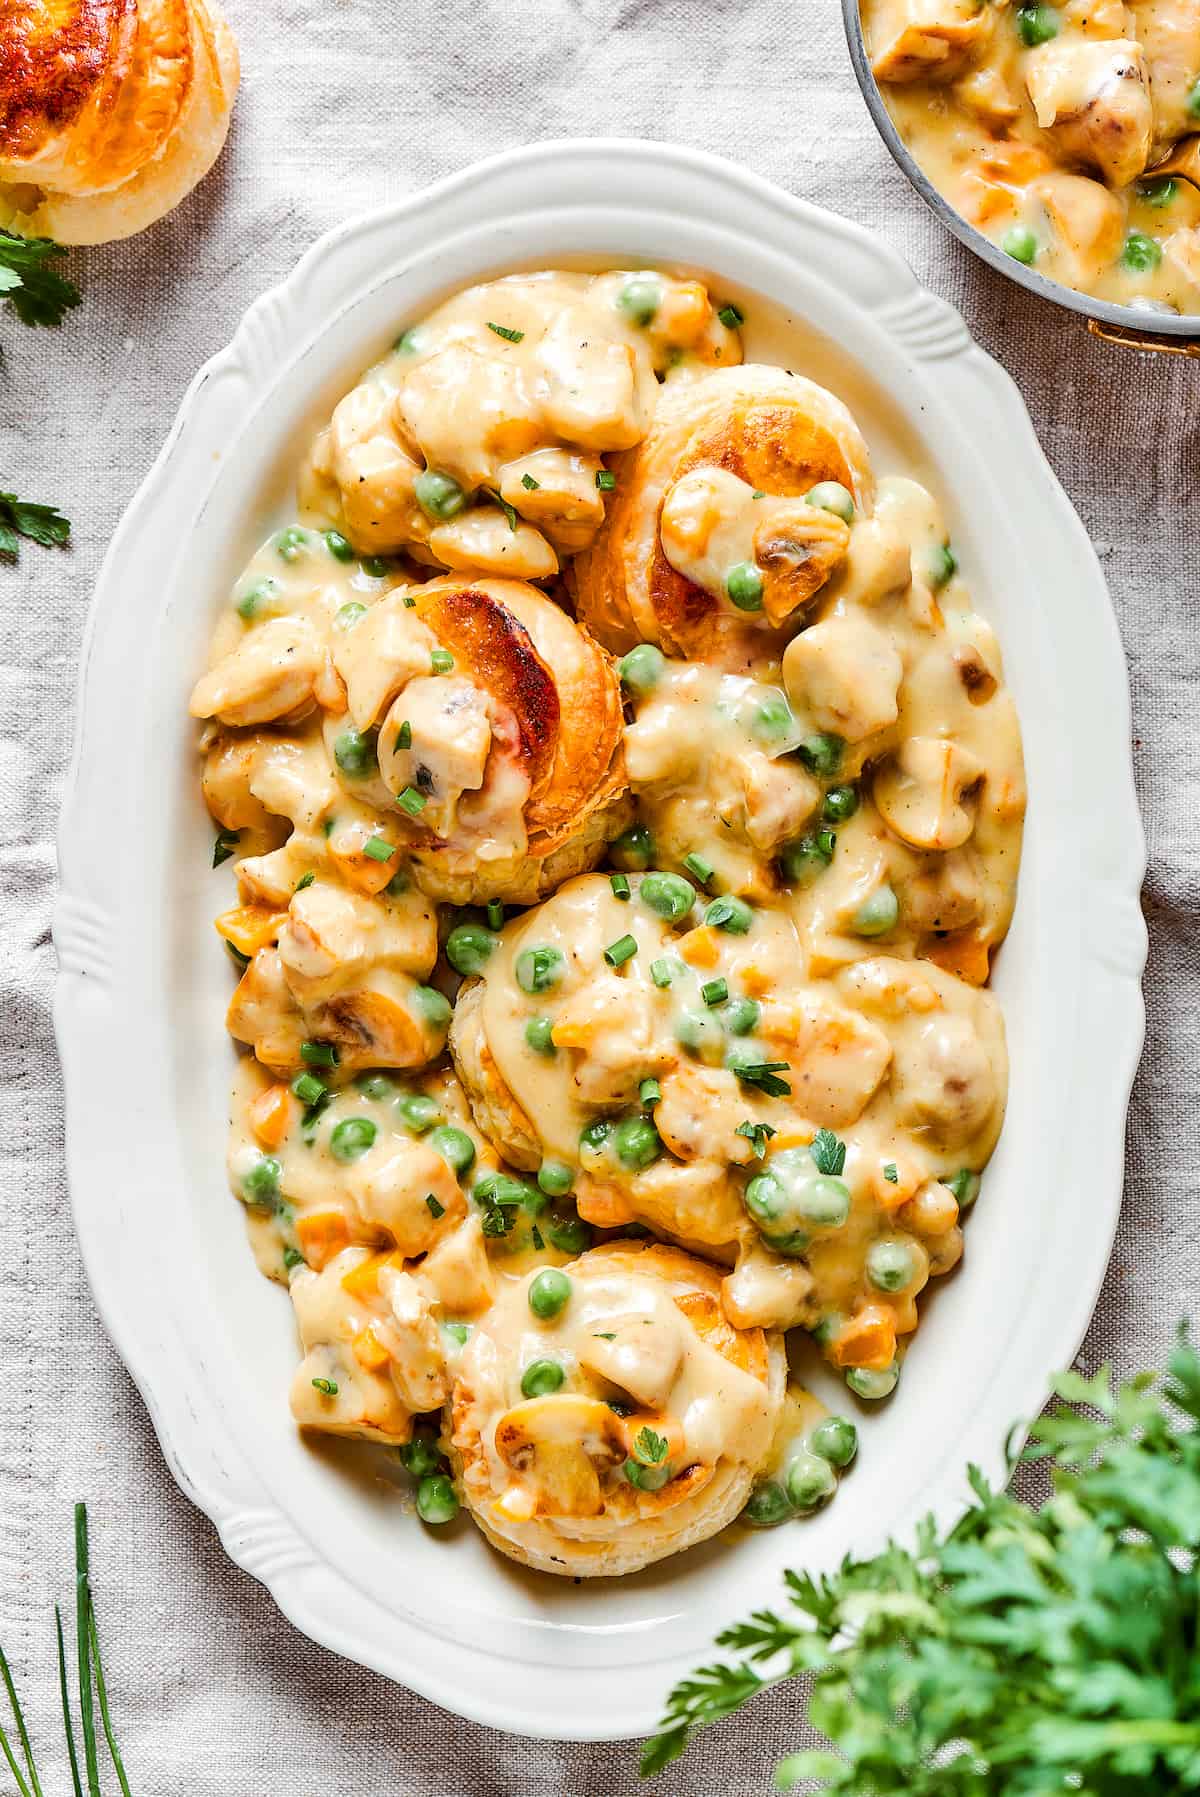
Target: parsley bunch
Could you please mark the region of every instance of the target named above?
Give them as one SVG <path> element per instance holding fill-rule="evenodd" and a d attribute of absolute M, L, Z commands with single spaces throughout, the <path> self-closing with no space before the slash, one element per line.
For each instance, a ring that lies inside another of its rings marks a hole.
<path fill-rule="evenodd" d="M 80 303 L 80 290 L 48 264 L 67 253 L 63 247 L 48 239 L 25 239 L 0 230 L 0 292 L 25 324 L 33 326 L 55 326 L 61 323 L 66 312 Z"/>
<path fill-rule="evenodd" d="M 976 1468 L 969 1472 L 975 1501 L 948 1535 L 927 1518 L 912 1550 L 894 1543 L 870 1561 L 847 1559 L 832 1577 L 787 1573 L 788 1612 L 758 1612 L 717 1639 L 741 1657 L 703 1668 L 672 1691 L 661 1731 L 644 1748 L 642 1772 L 655 1774 L 681 1754 L 693 1729 L 730 1714 L 761 1690 L 799 1674 L 812 1676 L 809 1717 L 832 1748 L 793 1754 L 776 1769 L 777 1789 L 805 1788 L 856 1797 L 1164 1797 L 1200 1788 L 1200 1358 L 1181 1330 L 1164 1375 L 1145 1374 L 1114 1390 L 1107 1367 L 1091 1379 L 1068 1373 L 1055 1382 L 1058 1395 L 1086 1410 L 1060 1408 L 1034 1426 L 1024 1459 L 1054 1456 L 1054 1495 L 1040 1513 L 991 1488 Z"/>
<path fill-rule="evenodd" d="M 70 522 L 55 507 L 23 501 L 13 492 L 0 492 L 0 556 L 16 557 L 21 536 L 46 547 L 63 545 L 70 536 Z"/>

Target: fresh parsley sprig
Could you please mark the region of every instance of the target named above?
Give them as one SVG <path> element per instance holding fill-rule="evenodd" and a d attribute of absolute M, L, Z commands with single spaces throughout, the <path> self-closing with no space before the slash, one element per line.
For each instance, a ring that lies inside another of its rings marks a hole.
<path fill-rule="evenodd" d="M 32 326 L 58 326 L 67 311 L 81 303 L 79 288 L 48 265 L 66 254 L 65 248 L 48 239 L 25 239 L 0 230 L 0 293 L 25 324 Z"/>
<path fill-rule="evenodd" d="M 70 521 L 54 507 L 20 500 L 16 493 L 0 491 L 0 556 L 16 558 L 19 550 L 19 538 L 24 537 L 44 547 L 61 546 L 68 541 L 71 529 Z"/>
<path fill-rule="evenodd" d="M 75 1551 L 76 1635 L 79 1719 L 83 1745 L 83 1768 L 89 1795 L 99 1792 L 99 1748 L 96 1723 L 97 1705 L 103 1733 L 123 1797 L 130 1797 L 130 1788 L 114 1732 L 99 1643 L 91 1581 L 86 1505 L 75 1505 Z M 7 1660 L 0 1649 L 0 1671 L 11 1708 L 24 1770 L 5 1728 L 0 1724 L 0 1746 L 21 1797 L 41 1797 L 42 1789 L 25 1720 Z M 78 1744 L 72 1712 L 61 1610 L 55 1605 L 58 1678 L 66 1747 L 75 1797 L 83 1797 Z"/>
<path fill-rule="evenodd" d="M 810 1153 L 819 1173 L 828 1176 L 840 1176 L 844 1170 L 846 1157 L 846 1144 L 827 1128 L 822 1128 L 817 1131 L 810 1148 Z"/>
<path fill-rule="evenodd" d="M 1054 1496 L 1039 1513 L 991 1487 L 975 1467 L 969 1470 L 973 1504 L 948 1534 L 926 1518 L 911 1548 L 894 1543 L 870 1560 L 847 1559 L 832 1576 L 787 1573 L 788 1612 L 760 1611 L 717 1639 L 741 1658 L 704 1667 L 672 1691 L 662 1726 L 643 1751 L 642 1772 L 655 1774 L 682 1753 L 692 1732 L 737 1710 L 760 1690 L 801 1674 L 812 1676 L 808 1716 L 831 1746 L 790 1755 L 775 1771 L 778 1790 L 801 1784 L 850 1797 L 1145 1797 L 1200 1791 L 1200 1356 L 1181 1329 L 1163 1378 L 1145 1374 L 1114 1390 L 1107 1367 L 1090 1380 L 1068 1373 L 1054 1382 L 1058 1395 L 1086 1411 L 1060 1408 L 1034 1425 L 1024 1459 L 1054 1456 Z"/>

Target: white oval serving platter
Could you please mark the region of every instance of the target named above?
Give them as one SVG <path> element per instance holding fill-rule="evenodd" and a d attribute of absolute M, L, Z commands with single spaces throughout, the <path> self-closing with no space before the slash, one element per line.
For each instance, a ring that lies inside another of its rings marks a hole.
<path fill-rule="evenodd" d="M 268 1586 L 284 1613 L 313 1638 L 468 1717 L 518 1733 L 579 1739 L 637 1736 L 654 1726 L 670 1683 L 697 1665 L 721 1624 L 777 1597 L 784 1565 L 823 1569 L 936 1511 L 947 1519 L 963 1504 L 968 1460 L 1000 1478 L 1008 1426 L 1041 1406 L 1049 1373 L 1075 1356 L 1104 1274 L 1120 1206 L 1124 1115 L 1141 1042 L 1143 840 L 1132 783 L 1125 665 L 1101 570 L 1083 530 L 1043 457 L 1014 384 L 972 341 L 961 318 L 873 236 L 715 158 L 649 143 L 576 140 L 499 157 L 322 238 L 283 284 L 249 309 L 231 345 L 196 375 L 162 451 L 114 537 L 99 578 L 84 645 L 76 746 L 59 839 L 56 1026 L 67 1086 L 69 1175 L 78 1234 L 98 1307 L 145 1400 L 175 1479 L 216 1524 L 229 1555 Z M 756 295 L 805 324 L 803 371 L 840 389 L 861 411 L 881 466 L 905 462 L 937 491 L 978 606 L 997 628 L 1024 729 L 1031 800 L 1016 922 L 996 968 L 1013 1060 L 1009 1117 L 969 1230 L 965 1265 L 929 1302 L 896 1399 L 864 1419 L 861 1461 L 826 1512 L 806 1523 L 720 1541 L 624 1582 L 577 1585 L 524 1574 L 491 1552 L 467 1522 L 440 1536 L 419 1524 L 400 1484 L 353 1474 L 354 1459 L 306 1446 L 290 1423 L 286 1395 L 297 1352 L 288 1299 L 257 1274 L 223 1172 L 231 1052 L 222 1033 L 230 974 L 210 928 L 229 874 L 208 871 L 211 826 L 201 802 L 187 697 L 228 585 L 281 499 L 308 426 L 430 301 L 483 274 L 566 261 L 623 266 L 654 262 L 703 270 L 753 318 Z"/>

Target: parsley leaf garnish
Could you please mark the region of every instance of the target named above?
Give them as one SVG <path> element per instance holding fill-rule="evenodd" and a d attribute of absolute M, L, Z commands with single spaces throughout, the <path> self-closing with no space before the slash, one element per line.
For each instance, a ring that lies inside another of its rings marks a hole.
<path fill-rule="evenodd" d="M 487 328 L 505 340 L 514 343 L 519 343 L 524 340 L 525 333 L 520 330 L 505 326 L 491 321 L 487 321 Z"/>
<path fill-rule="evenodd" d="M 25 239 L 0 230 L 0 292 L 24 323 L 31 326 L 58 326 L 67 311 L 81 303 L 81 294 L 75 285 L 48 266 L 49 262 L 68 253 L 63 247 L 48 239 Z"/>
<path fill-rule="evenodd" d="M 645 1425 L 639 1431 L 634 1440 L 633 1451 L 635 1457 L 642 1465 L 651 1466 L 659 1464 L 665 1459 L 669 1445 L 667 1439 Z"/>
<path fill-rule="evenodd" d="M 486 496 L 492 500 L 505 514 L 510 530 L 514 532 L 518 529 L 518 515 L 515 508 L 501 497 L 498 493 L 485 489 Z"/>
<path fill-rule="evenodd" d="M 846 1145 L 828 1129 L 822 1128 L 816 1134 L 810 1148 L 810 1153 L 819 1173 L 823 1175 L 840 1176 L 844 1169 L 846 1157 Z"/>
<path fill-rule="evenodd" d="M 763 1123 L 756 1123 L 748 1119 L 737 1126 L 735 1133 L 750 1140 L 756 1159 L 764 1159 L 767 1143 L 777 1132 L 773 1127 Z"/>
<path fill-rule="evenodd" d="M 776 1076 L 781 1072 L 790 1070 L 790 1064 L 785 1061 L 775 1062 L 750 1062 L 731 1057 L 726 1064 L 739 1081 L 757 1088 L 769 1096 L 786 1096 L 791 1094 L 791 1084 Z"/>
<path fill-rule="evenodd" d="M 62 546 L 70 538 L 71 524 L 55 507 L 23 501 L 13 492 L 0 492 L 0 554 L 15 558 L 19 548 L 19 538 L 24 537 L 44 547 Z"/>

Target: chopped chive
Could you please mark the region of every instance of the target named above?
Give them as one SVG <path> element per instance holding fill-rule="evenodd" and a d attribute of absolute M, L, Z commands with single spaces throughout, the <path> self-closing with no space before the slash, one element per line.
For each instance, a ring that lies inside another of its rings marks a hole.
<path fill-rule="evenodd" d="M 439 648 L 431 651 L 431 669 L 434 674 L 444 674 L 450 672 L 455 665 L 453 656 L 449 651 Z"/>
<path fill-rule="evenodd" d="M 494 899 L 487 904 L 486 913 L 488 926 L 493 930 L 498 930 L 503 927 L 505 913 L 503 902 Z"/>
<path fill-rule="evenodd" d="M 307 1067 L 317 1067 L 332 1068 L 337 1066 L 340 1058 L 339 1051 L 336 1045 L 332 1043 L 316 1041 L 304 1041 L 301 1045 L 301 1060 Z"/>
<path fill-rule="evenodd" d="M 119 1750 L 115 1741 L 108 1701 L 107 1691 L 99 1645 L 94 1603 L 89 1589 L 89 1633 L 96 1688 L 104 1732 L 110 1755 L 124 1797 L 132 1797 Z"/>
<path fill-rule="evenodd" d="M 617 872 L 610 875 L 610 885 L 615 897 L 621 900 L 628 900 L 631 892 L 630 883 L 627 875 L 622 872 Z"/>
<path fill-rule="evenodd" d="M 531 1241 L 535 1250 L 539 1252 L 543 1250 L 545 1245 L 543 1236 L 535 1223 L 531 1228 Z"/>
<path fill-rule="evenodd" d="M 412 737 L 411 723 L 407 719 L 401 723 L 397 734 L 395 747 L 399 750 L 406 750 L 411 747 Z"/>
<path fill-rule="evenodd" d="M 240 831 L 221 829 L 216 835 L 213 852 L 212 865 L 214 869 L 220 866 L 236 852 L 236 848 L 240 838 Z"/>
<path fill-rule="evenodd" d="M 693 852 L 684 857 L 683 866 L 703 885 L 707 885 L 712 878 L 715 870 L 702 856 Z"/>
<path fill-rule="evenodd" d="M 415 609 L 417 604 L 415 596 L 407 592 L 402 595 L 404 607 L 410 609 Z"/>
<path fill-rule="evenodd" d="M 317 1377 L 312 1379 L 311 1383 L 314 1389 L 326 1396 L 337 1396 L 339 1389 L 338 1382 L 327 1378 Z"/>
<path fill-rule="evenodd" d="M 539 490 L 540 484 L 534 477 L 527 473 L 522 474 L 522 486 L 528 491 Z"/>
<path fill-rule="evenodd" d="M 595 482 L 597 489 L 604 491 L 611 491 L 616 489 L 616 474 L 606 469 L 601 469 L 596 473 Z"/>
<path fill-rule="evenodd" d="M 615 969 L 637 954 L 638 944 L 632 934 L 627 934 L 604 949 L 604 960 Z"/>
<path fill-rule="evenodd" d="M 728 985 L 724 977 L 719 977 L 704 984 L 701 988 L 701 996 L 706 1005 L 711 1007 L 720 1005 L 726 1002 L 728 998 Z"/>
<path fill-rule="evenodd" d="M 612 1341 L 616 1339 L 616 1332 L 592 1332 L 594 1339 L 602 1339 L 608 1341 Z"/>
<path fill-rule="evenodd" d="M 5 1655 L 0 1648 L 0 1670 L 7 1692 L 32 1786 L 27 1784 L 16 1763 L 7 1734 L 0 1725 L 0 1743 L 23 1797 L 43 1797 L 38 1778 L 23 1714 Z"/>
<path fill-rule="evenodd" d="M 883 1172 L 885 1180 L 892 1184 L 898 1184 L 898 1170 L 895 1162 L 889 1162 L 884 1165 Z"/>
<path fill-rule="evenodd" d="M 657 1079 L 651 1077 L 643 1080 L 639 1086 L 639 1102 L 646 1108 L 650 1108 L 661 1100 L 661 1086 Z"/>
<path fill-rule="evenodd" d="M 650 971 L 652 980 L 656 987 L 665 988 L 671 985 L 676 968 L 670 958 L 662 957 L 652 962 Z"/>
<path fill-rule="evenodd" d="M 365 857 L 381 863 L 390 860 L 396 852 L 396 847 L 379 835 L 370 837 L 364 844 L 362 852 Z M 404 809 L 412 812 L 411 805 L 405 804 Z M 421 805 L 425 804 L 422 798 Z M 400 795 L 403 801 L 404 795 Z"/>
<path fill-rule="evenodd" d="M 81 1732 L 83 1736 L 85 1764 L 89 1797 L 99 1797 L 98 1758 L 96 1744 L 88 1623 L 90 1596 L 87 1514 L 85 1504 L 81 1502 L 75 1504 L 76 1592 L 76 1650 Z"/>
<path fill-rule="evenodd" d="M 408 815 L 415 818 L 420 815 L 426 806 L 427 800 L 426 796 L 413 787 L 408 785 L 397 797 L 397 803 Z"/>
<path fill-rule="evenodd" d="M 491 321 L 487 321 L 487 328 L 505 340 L 514 343 L 518 343 L 522 341 L 525 335 L 523 331 L 504 326 Z"/>
<path fill-rule="evenodd" d="M 445 1208 L 433 1193 L 428 1193 L 424 1199 L 432 1217 L 437 1220 L 444 1216 Z"/>
<path fill-rule="evenodd" d="M 738 307 L 730 302 L 718 309 L 718 319 L 728 329 L 738 329 L 744 322 L 744 315 Z"/>
<path fill-rule="evenodd" d="M 69 1763 L 75 1797 L 83 1797 L 80 1779 L 75 1736 L 69 1698 L 63 1630 L 60 1606 L 55 1604 L 56 1638 L 60 1694 Z"/>
<path fill-rule="evenodd" d="M 238 967 L 240 971 L 244 971 L 250 964 L 250 957 L 244 954 L 230 942 L 226 941 L 225 946 L 228 953 Z"/>
<path fill-rule="evenodd" d="M 297 884 L 295 889 L 296 893 L 305 890 L 313 884 L 316 876 L 314 870 L 308 870 L 301 878 Z"/>
<path fill-rule="evenodd" d="M 305 1264 L 304 1256 L 298 1249 L 288 1245 L 283 1252 L 283 1264 L 285 1272 L 290 1273 L 295 1267 Z"/>
<path fill-rule="evenodd" d="M 298 1100 L 307 1106 L 317 1103 L 326 1096 L 328 1089 L 313 1073 L 306 1071 L 298 1074 L 291 1084 L 291 1091 Z"/>

